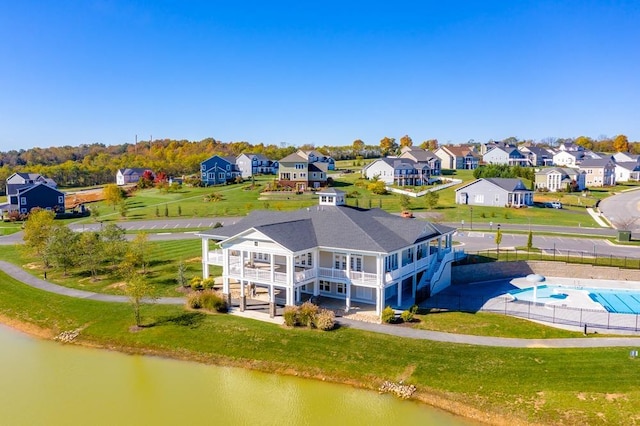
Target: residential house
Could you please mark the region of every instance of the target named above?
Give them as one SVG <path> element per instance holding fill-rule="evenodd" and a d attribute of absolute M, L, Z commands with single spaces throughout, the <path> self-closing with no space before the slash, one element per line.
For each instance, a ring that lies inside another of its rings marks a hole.
<path fill-rule="evenodd" d="M 551 168 L 544 168 L 535 173 L 535 181 L 534 185 L 536 190 L 546 190 L 551 192 L 564 191 L 573 186 L 575 190 L 580 191 L 584 190 L 586 187 L 586 176 L 585 172 L 576 169 L 568 168 L 553 167 Z"/>
<path fill-rule="evenodd" d="M 508 178 L 481 178 L 467 184 L 455 190 L 456 196 L 456 203 L 466 205 L 493 206 L 502 207 L 506 206 L 511 207 L 523 207 L 533 205 L 533 191 L 527 188 L 520 179 Z"/>
<path fill-rule="evenodd" d="M 310 162 L 308 158 L 315 158 L 314 156 L 302 155 L 302 150 L 289 155 L 279 161 L 278 175 L 280 185 L 293 188 L 297 191 L 304 191 L 309 188 L 318 188 L 327 185 L 327 180 L 328 162 Z"/>
<path fill-rule="evenodd" d="M 615 181 L 619 182 L 640 181 L 640 162 L 630 161 L 624 162 L 615 162 Z"/>
<path fill-rule="evenodd" d="M 116 176 L 116 184 L 118 185 L 137 184 L 140 179 L 143 175 L 145 171 L 151 171 L 150 169 L 144 168 L 127 168 L 123 169 L 118 169 Z"/>
<path fill-rule="evenodd" d="M 65 194 L 62 192 L 44 183 L 35 183 L 37 184 L 19 189 L 17 193 L 17 208 L 11 208 L 11 210 L 17 210 L 22 214 L 26 214 L 35 208 L 40 208 L 53 211 L 57 213 L 64 213 L 65 209 Z"/>
<path fill-rule="evenodd" d="M 331 171 L 335 170 L 335 162 L 333 158 L 329 156 L 325 156 L 325 155 L 315 150 L 298 150 L 296 153 L 307 160 L 310 163 L 326 163 L 327 165 L 326 169 Z"/>
<path fill-rule="evenodd" d="M 628 153 L 626 152 L 616 152 L 612 157 L 614 161 L 619 162 L 633 162 L 640 163 L 640 155 Z"/>
<path fill-rule="evenodd" d="M 474 148 L 466 145 L 441 145 L 434 153 L 440 160 L 442 169 L 453 170 L 472 170 L 477 168 L 481 157 L 477 153 Z"/>
<path fill-rule="evenodd" d="M 560 151 L 573 152 L 580 152 L 585 150 L 583 146 L 576 144 L 572 142 L 565 142 L 560 144 L 558 148 Z"/>
<path fill-rule="evenodd" d="M 234 225 L 212 229 L 198 234 L 202 239 L 203 276 L 208 278 L 211 265 L 222 265 L 223 292 L 229 297 L 232 283 L 239 283 L 240 309 L 245 309 L 247 298 L 257 297 L 253 293 L 266 293 L 271 315 L 275 316 L 276 304 L 294 305 L 318 296 L 342 301 L 347 312 L 354 303 L 371 306 L 379 316 L 385 306 L 405 308 L 441 290 L 450 284 L 451 263 L 454 259 L 451 242 L 455 228 L 414 219 L 405 219 L 378 209 L 364 209 L 345 206 L 345 192 L 331 188 L 318 192 L 320 205 L 291 212 L 254 211 Z M 221 249 L 210 251 L 211 242 L 215 242 Z"/>
<path fill-rule="evenodd" d="M 578 169 L 586 173 L 585 184 L 588 187 L 595 187 L 612 186 L 616 184 L 615 175 L 616 167 L 614 161 L 609 158 L 597 159 L 593 159 L 589 158 L 582 161 Z"/>
<path fill-rule="evenodd" d="M 433 152 L 419 148 L 409 147 L 404 147 L 399 158 L 412 160 L 415 164 L 415 169 L 418 170 L 421 176 L 420 180 L 423 182 L 427 182 L 434 176 L 440 176 L 441 172 L 441 161 Z"/>
<path fill-rule="evenodd" d="M 504 148 L 496 146 L 483 155 L 483 161 L 487 164 L 493 164 L 513 166 L 529 166 L 529 161 L 527 157 L 515 147 L 510 147 Z"/>
<path fill-rule="evenodd" d="M 529 165 L 535 167 L 544 166 L 548 166 L 553 165 L 553 152 L 544 148 L 539 147 L 531 145 L 527 146 L 523 145 L 517 148 L 527 157 L 529 161 Z"/>
<path fill-rule="evenodd" d="M 481 144 L 480 145 L 480 155 L 483 156 L 492 149 L 496 147 L 498 147 L 504 149 L 516 148 L 516 146 L 512 144 L 507 143 L 500 141 L 489 141 L 489 142 Z"/>
<path fill-rule="evenodd" d="M 428 166 L 425 166 L 425 170 L 420 170 L 416 168 L 417 164 L 413 160 L 409 159 L 394 157 L 387 157 L 372 161 L 362 170 L 363 176 L 370 180 L 374 179 L 378 179 L 388 185 L 409 186 L 423 185 L 427 183 L 431 172 Z"/>
<path fill-rule="evenodd" d="M 243 178 L 249 178 L 252 176 L 260 174 L 277 174 L 278 162 L 268 159 L 265 155 L 259 154 L 243 153 L 236 158 L 236 164 Z"/>
<path fill-rule="evenodd" d="M 235 157 L 226 157 L 215 155 L 201 163 L 200 167 L 201 183 L 206 186 L 224 184 L 233 182 L 242 175 L 236 164 Z"/>
<path fill-rule="evenodd" d="M 583 151 L 569 151 L 561 150 L 556 152 L 552 157 L 552 161 L 555 166 L 564 167 L 568 167 L 577 168 L 579 164 L 583 157 Z"/>
<path fill-rule="evenodd" d="M 53 188 L 57 188 L 57 184 L 53 179 L 47 178 L 37 173 L 14 173 L 8 177 L 6 181 L 6 191 L 8 203 L 11 205 L 18 206 L 18 192 L 23 189 L 42 183 L 47 185 Z"/>

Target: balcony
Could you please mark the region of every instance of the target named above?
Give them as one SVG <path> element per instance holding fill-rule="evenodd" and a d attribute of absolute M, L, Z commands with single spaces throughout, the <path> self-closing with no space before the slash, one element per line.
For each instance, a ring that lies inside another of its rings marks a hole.
<path fill-rule="evenodd" d="M 214 250 L 208 252 L 208 263 L 213 265 L 222 266 L 223 264 L 223 254 L 222 250 Z"/>

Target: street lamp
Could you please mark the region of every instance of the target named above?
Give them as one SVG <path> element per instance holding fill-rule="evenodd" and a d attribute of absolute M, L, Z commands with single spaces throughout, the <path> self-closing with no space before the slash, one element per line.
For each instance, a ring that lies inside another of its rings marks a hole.
<path fill-rule="evenodd" d="M 470 230 L 474 229 L 473 228 L 473 208 L 474 207 L 470 206 Z"/>

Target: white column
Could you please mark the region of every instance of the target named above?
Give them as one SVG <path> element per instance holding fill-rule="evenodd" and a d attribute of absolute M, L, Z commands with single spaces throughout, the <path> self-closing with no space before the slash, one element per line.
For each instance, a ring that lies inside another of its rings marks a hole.
<path fill-rule="evenodd" d="M 384 288 L 377 288 L 376 291 L 377 296 L 376 299 L 376 313 L 379 317 L 382 313 L 383 308 L 384 310 Z"/>
<path fill-rule="evenodd" d="M 402 298 L 403 284 L 403 280 L 400 280 L 397 284 L 397 303 L 398 307 L 402 306 Z"/>
<path fill-rule="evenodd" d="M 209 242 L 208 238 L 203 238 L 202 241 L 202 262 L 203 274 L 203 278 L 208 278 L 209 276 L 209 261 L 208 257 L 209 247 Z"/>
<path fill-rule="evenodd" d="M 415 273 L 412 278 L 412 297 L 415 304 L 416 293 L 417 283 L 417 277 Z"/>
<path fill-rule="evenodd" d="M 223 257 L 223 293 L 228 294 L 230 293 L 229 279 L 228 276 L 230 271 L 229 270 L 229 251 L 226 247 L 222 249 Z"/>
<path fill-rule="evenodd" d="M 246 284 L 244 280 L 240 280 L 240 294 L 241 298 L 244 298 L 245 296 L 245 284 Z"/>
<path fill-rule="evenodd" d="M 244 276 L 244 271 L 245 267 L 244 263 L 245 253 L 244 251 L 240 251 L 240 273 L 241 281 L 243 280 Z"/>
<path fill-rule="evenodd" d="M 293 305 L 294 303 L 293 290 L 294 292 L 294 266 L 293 255 L 287 255 L 286 259 L 287 267 L 287 272 L 286 295 L 286 305 Z"/>
<path fill-rule="evenodd" d="M 270 254 L 270 280 L 271 282 L 275 282 L 275 254 Z"/>
<path fill-rule="evenodd" d="M 349 251 L 346 256 L 346 275 L 348 279 L 350 279 L 351 261 L 351 254 Z"/>
<path fill-rule="evenodd" d="M 348 312 L 350 308 L 351 300 L 351 284 L 349 280 L 346 285 L 346 292 L 345 307 L 345 311 Z"/>

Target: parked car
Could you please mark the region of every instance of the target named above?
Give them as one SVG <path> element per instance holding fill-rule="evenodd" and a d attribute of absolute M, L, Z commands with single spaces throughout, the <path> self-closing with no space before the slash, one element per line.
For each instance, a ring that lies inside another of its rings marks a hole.
<path fill-rule="evenodd" d="M 545 207 L 558 209 L 562 209 L 562 203 L 557 201 L 555 202 L 551 202 L 545 203 Z"/>

